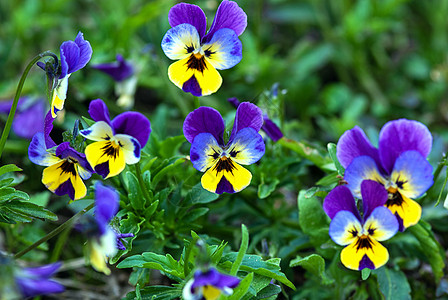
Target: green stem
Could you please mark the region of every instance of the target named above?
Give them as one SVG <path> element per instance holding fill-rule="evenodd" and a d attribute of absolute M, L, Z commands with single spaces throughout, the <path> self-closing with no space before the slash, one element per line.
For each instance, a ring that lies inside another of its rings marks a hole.
<path fill-rule="evenodd" d="M 20 79 L 13 102 L 11 109 L 9 113 L 7 121 L 0 140 L 0 158 L 1 156 L 7 139 L 10 131 L 15 114 L 17 107 L 20 95 L 26 78 L 29 72 L 33 65 L 41 59 L 46 56 L 52 56 L 57 62 L 57 56 L 50 52 L 46 51 L 35 56 L 27 66 Z"/>
<path fill-rule="evenodd" d="M 200 107 L 200 104 L 199 97 L 195 96 L 193 96 L 194 100 L 194 105 L 195 109 Z"/>
<path fill-rule="evenodd" d="M 50 259 L 50 262 L 56 262 L 59 260 L 60 254 L 62 250 L 64 245 L 65 245 L 70 232 L 71 232 L 71 228 L 66 228 L 59 236 L 56 243 Z"/>
<path fill-rule="evenodd" d="M 28 247 L 23 250 L 19 252 L 14 256 L 16 259 L 21 257 L 41 244 L 47 241 L 73 225 L 78 219 L 80 217 L 86 213 L 94 207 L 94 203 L 93 203 L 88 206 L 82 210 L 77 213 L 68 220 L 62 224 L 45 236 Z"/>
<path fill-rule="evenodd" d="M 138 162 L 139 163 L 135 164 L 136 173 L 139 184 L 143 192 L 143 194 L 146 199 L 148 204 L 152 203 L 152 199 L 148 191 L 148 189 L 143 179 L 143 178 L 140 167 L 140 163 Z"/>
<path fill-rule="evenodd" d="M 237 257 L 235 261 L 232 265 L 230 272 L 230 275 L 235 276 L 236 276 L 237 273 L 248 248 L 249 236 L 247 228 L 244 224 L 241 225 L 242 229 L 242 237 L 240 249 L 238 253 Z"/>

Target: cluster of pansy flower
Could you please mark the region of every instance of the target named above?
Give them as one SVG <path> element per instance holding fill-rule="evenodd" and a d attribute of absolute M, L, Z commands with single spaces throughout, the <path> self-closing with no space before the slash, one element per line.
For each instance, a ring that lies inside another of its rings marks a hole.
<path fill-rule="evenodd" d="M 243 10 L 238 6 L 236 2 L 224 0 L 218 7 L 216 15 L 208 32 L 206 34 L 207 23 L 206 16 L 200 7 L 191 4 L 181 3 L 172 7 L 168 15 L 169 24 L 172 28 L 163 37 L 161 45 L 164 52 L 170 60 L 179 60 L 169 66 L 168 73 L 169 78 L 173 83 L 184 91 L 196 96 L 205 96 L 216 92 L 222 84 L 222 79 L 217 70 L 229 69 L 239 63 L 242 58 L 242 44 L 238 37 L 243 33 L 247 25 L 247 17 Z"/>
<path fill-rule="evenodd" d="M 357 126 L 343 134 L 337 144 L 337 157 L 342 166 L 346 168 L 344 176 L 347 185 L 336 187 L 326 198 L 324 204 L 324 210 L 332 220 L 330 227 L 330 237 L 339 245 L 349 245 L 341 251 L 341 261 L 348 268 L 358 270 L 365 268 L 375 269 L 385 264 L 388 259 L 388 251 L 377 241 L 383 241 L 393 236 L 397 230 L 403 231 L 410 226 L 417 224 L 420 219 L 422 210 L 419 204 L 415 200 L 423 195 L 433 184 L 432 168 L 427 159 L 432 147 L 432 136 L 426 126 L 419 122 L 411 120 L 401 119 L 386 123 L 379 133 L 379 147 L 375 148 L 370 142 L 363 131 Z M 362 218 L 359 214 L 353 197 L 362 198 L 364 213 Z"/>

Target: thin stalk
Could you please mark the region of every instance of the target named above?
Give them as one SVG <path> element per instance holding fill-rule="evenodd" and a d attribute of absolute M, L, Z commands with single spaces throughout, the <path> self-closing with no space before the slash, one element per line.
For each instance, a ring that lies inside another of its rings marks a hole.
<path fill-rule="evenodd" d="M 65 245 L 70 232 L 71 232 L 71 228 L 69 227 L 70 228 L 66 228 L 59 236 L 57 240 L 53 251 L 50 259 L 50 262 L 54 262 L 58 261 L 62 250 L 64 245 Z"/>
<path fill-rule="evenodd" d="M 230 271 L 230 275 L 235 276 L 236 276 L 237 273 L 245 255 L 248 247 L 249 239 L 249 234 L 247 228 L 244 224 L 241 225 L 242 233 L 242 238 L 240 248 L 236 258 L 232 266 Z"/>
<path fill-rule="evenodd" d="M 194 107 L 195 109 L 200 107 L 200 104 L 199 97 L 195 96 L 193 96 L 194 100 Z"/>
<path fill-rule="evenodd" d="M 7 121 L 0 140 L 0 158 L 1 156 L 7 139 L 10 131 L 15 114 L 17 107 L 19 98 L 21 94 L 25 80 L 29 72 L 33 65 L 41 59 L 46 56 L 51 56 L 57 60 L 57 56 L 50 52 L 46 51 L 35 56 L 27 66 L 24 71 L 20 79 L 13 102 L 11 109 L 9 113 Z"/>
<path fill-rule="evenodd" d="M 143 194 L 146 199 L 148 204 L 151 204 L 152 202 L 152 198 L 151 198 L 146 185 L 143 179 L 143 178 L 140 167 L 140 163 L 138 162 L 135 166 L 136 173 L 139 184 L 143 192 Z"/>
<path fill-rule="evenodd" d="M 94 207 L 94 203 L 93 203 L 88 206 L 82 210 L 77 213 L 68 220 L 59 226 L 48 234 L 37 241 L 28 247 L 23 250 L 19 252 L 14 256 L 16 259 L 21 257 L 41 244 L 47 241 L 73 225 L 78 219 L 80 217 L 86 213 Z"/>

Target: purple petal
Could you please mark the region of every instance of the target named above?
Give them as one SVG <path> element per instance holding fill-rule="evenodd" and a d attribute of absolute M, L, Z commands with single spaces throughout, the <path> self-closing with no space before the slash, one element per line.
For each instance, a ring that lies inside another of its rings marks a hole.
<path fill-rule="evenodd" d="M 41 267 L 28 268 L 24 268 L 23 270 L 26 274 L 30 276 L 44 278 L 48 278 L 52 276 L 62 265 L 62 263 L 61 262 L 57 262 L 52 264 L 40 266 Z"/>
<path fill-rule="evenodd" d="M 11 100 L 7 101 L 1 101 L 0 104 L 0 113 L 3 114 L 9 114 L 13 101 L 14 100 Z M 19 102 L 18 105 L 19 107 L 22 98 L 19 98 Z"/>
<path fill-rule="evenodd" d="M 379 139 L 379 155 L 384 168 L 385 168 L 389 175 L 393 168 L 395 161 L 399 155 L 405 151 L 411 150 L 415 150 L 421 153 L 421 154 L 425 159 L 429 154 L 432 147 L 432 135 L 425 125 L 416 121 L 404 119 L 399 120 L 391 121 L 384 125 L 380 132 Z"/>
<path fill-rule="evenodd" d="M 71 73 L 76 71 L 82 68 L 90 61 L 92 54 L 92 49 L 90 43 L 84 39 L 82 32 L 78 32 L 76 39 L 75 37 L 75 42 L 79 48 L 80 52 L 79 51 L 79 56 L 76 67 L 69 73 Z"/>
<path fill-rule="evenodd" d="M 95 218 L 98 225 L 100 229 L 101 234 L 104 234 L 109 223 L 112 218 L 114 217 L 118 210 L 119 204 L 119 196 L 115 189 L 111 187 L 105 186 L 98 181 L 95 186 Z"/>
<path fill-rule="evenodd" d="M 55 194 L 59 196 L 68 195 L 70 199 L 74 200 L 75 196 L 75 190 L 71 181 L 70 178 L 69 179 L 60 185 L 54 192 Z"/>
<path fill-rule="evenodd" d="M 371 261 L 367 255 L 364 255 L 361 260 L 359 264 L 359 270 L 364 270 L 362 269 L 367 268 L 373 270 L 375 269 L 375 266 L 372 261 Z"/>
<path fill-rule="evenodd" d="M 123 56 L 117 54 L 116 58 L 117 62 L 100 64 L 95 65 L 92 67 L 103 72 L 107 74 L 112 77 L 115 81 L 122 81 L 130 77 L 134 74 L 134 69 L 132 65 L 128 62 L 124 60 Z"/>
<path fill-rule="evenodd" d="M 247 127 L 240 130 L 235 136 L 227 151 L 230 156 L 236 163 L 244 165 L 249 165 L 254 163 L 258 161 L 264 155 L 265 151 L 265 145 L 262 136 L 251 127 Z"/>
<path fill-rule="evenodd" d="M 236 277 L 222 274 L 214 268 L 210 268 L 207 272 L 197 271 L 194 276 L 194 281 L 191 288 L 194 289 L 198 287 L 209 285 L 216 287 L 220 289 L 225 287 L 234 288 L 239 284 L 240 280 Z"/>
<path fill-rule="evenodd" d="M 222 28 L 215 33 L 209 43 L 204 44 L 201 48 L 205 51 L 209 51 L 213 54 L 207 55 L 206 53 L 206 57 L 211 64 L 218 70 L 223 70 L 231 68 L 240 62 L 242 58 L 242 44 L 238 37 L 233 30 L 226 28 Z"/>
<path fill-rule="evenodd" d="M 236 108 L 238 108 L 238 107 L 241 103 L 236 97 L 233 97 L 229 98 L 226 100 Z"/>
<path fill-rule="evenodd" d="M 185 3 L 179 3 L 171 8 L 168 15 L 169 24 L 172 27 L 185 23 L 193 25 L 197 30 L 201 39 L 205 34 L 207 22 L 206 24 L 206 16 L 202 10 L 199 6 Z"/>
<path fill-rule="evenodd" d="M 199 133 L 209 133 L 213 135 L 218 143 L 218 144 L 223 145 L 223 136 L 225 128 L 224 121 L 222 117 L 218 111 L 212 108 L 208 107 L 199 107 L 199 108 L 189 113 L 186 118 L 183 125 L 183 132 L 187 140 L 192 144 L 194 139 Z"/>
<path fill-rule="evenodd" d="M 337 244 L 343 246 L 351 244 L 356 235 L 354 237 L 353 231 L 357 233 L 362 230 L 362 226 L 357 216 L 353 214 L 350 211 L 342 210 L 335 215 L 330 224 L 329 229 L 329 235 L 332 240 Z"/>
<path fill-rule="evenodd" d="M 99 164 L 94 167 L 94 169 L 96 173 L 104 178 L 106 178 L 109 174 L 110 172 L 109 167 L 109 163 L 107 160 L 106 162 Z"/>
<path fill-rule="evenodd" d="M 73 41 L 65 41 L 67 42 L 63 42 L 60 48 L 61 61 L 65 61 L 67 65 L 67 69 L 66 74 L 62 73 L 61 74 L 60 79 L 64 78 L 67 74 L 71 74 L 75 70 L 76 71 L 77 64 L 80 56 L 80 49 L 77 44 Z"/>
<path fill-rule="evenodd" d="M 38 279 L 22 278 L 16 278 L 16 282 L 22 295 L 26 298 L 41 295 L 53 293 L 60 293 L 65 291 L 65 287 L 59 283 L 55 281 L 43 279 L 43 280 Z"/>
<path fill-rule="evenodd" d="M 31 139 L 35 133 L 44 131 L 45 102 L 41 99 L 35 101 L 32 105 L 20 113 L 16 113 L 13 123 L 13 129 L 15 133 L 22 138 Z"/>
<path fill-rule="evenodd" d="M 213 162 L 218 158 L 222 151 L 221 147 L 217 143 L 216 139 L 209 133 L 199 133 L 195 138 L 191 146 L 190 151 L 190 159 L 193 165 L 193 167 L 199 171 L 204 172 L 213 165 Z M 216 154 L 216 158 L 212 157 Z"/>
<path fill-rule="evenodd" d="M 71 147 L 69 142 L 63 142 L 57 147 L 55 155 L 62 159 L 71 158 L 77 162 L 77 164 L 78 164 L 88 171 L 92 173 L 94 172 L 92 168 L 88 162 L 84 153 L 81 153 L 77 151 Z"/>
<path fill-rule="evenodd" d="M 43 133 L 37 132 L 33 137 L 28 149 L 28 155 L 31 162 L 38 165 L 45 166 L 49 166 L 53 164 L 59 160 L 56 157 L 48 152 L 45 143 L 45 139 Z"/>
<path fill-rule="evenodd" d="M 150 120 L 142 114 L 138 112 L 124 112 L 113 119 L 111 123 L 116 135 L 117 134 L 126 134 L 131 136 L 138 140 L 142 149 L 145 146 L 149 138 L 151 131 Z"/>
<path fill-rule="evenodd" d="M 344 177 L 348 184 L 347 186 L 352 192 L 355 197 L 361 197 L 361 183 L 365 180 L 373 180 L 381 183 L 385 185 L 387 181 L 380 172 L 375 162 L 372 157 L 366 156 L 359 156 L 354 159 L 347 168 L 345 172 Z"/>
<path fill-rule="evenodd" d="M 193 75 L 192 77 L 185 82 L 182 86 L 182 90 L 187 93 L 191 93 L 194 96 L 198 97 L 202 96 L 202 90 L 195 76 Z"/>
<path fill-rule="evenodd" d="M 54 142 L 50 136 L 50 134 L 53 128 L 53 124 L 54 118 L 52 117 L 51 110 L 49 110 L 44 120 L 44 135 L 46 147 L 48 149 L 55 147 L 57 144 Z"/>
<path fill-rule="evenodd" d="M 92 119 L 96 122 L 103 121 L 110 125 L 112 127 L 111 125 L 109 113 L 108 109 L 106 105 L 103 100 L 99 99 L 95 99 L 97 100 L 92 100 L 89 105 L 89 109 L 88 112 Z"/>
<path fill-rule="evenodd" d="M 231 183 L 223 176 L 218 184 L 215 192 L 216 194 L 231 193 L 235 193 L 235 191 Z"/>
<path fill-rule="evenodd" d="M 342 135 L 337 144 L 337 157 L 342 166 L 345 168 L 351 163 L 354 158 L 365 155 L 373 158 L 379 167 L 380 165 L 381 167 L 378 151 L 370 142 L 362 129 L 356 126 L 352 129 L 347 131 Z"/>
<path fill-rule="evenodd" d="M 326 213 L 332 220 L 336 214 L 340 211 L 348 211 L 352 213 L 361 222 L 361 218 L 357 209 L 355 201 L 349 189 L 345 186 L 337 186 L 327 195 L 325 199 L 323 204 L 323 208 Z"/>
<path fill-rule="evenodd" d="M 240 8 L 236 2 L 224 0 L 219 6 L 211 27 L 207 35 L 203 39 L 203 43 L 207 42 L 211 40 L 216 31 L 223 28 L 228 28 L 233 30 L 238 36 L 243 33 L 247 25 L 247 17 L 244 11 Z"/>
<path fill-rule="evenodd" d="M 361 191 L 363 203 L 364 214 L 363 216 L 364 220 L 368 220 L 367 219 L 375 208 L 384 206 L 388 199 L 388 193 L 382 184 L 372 180 L 364 180 L 361 184 Z"/>
<path fill-rule="evenodd" d="M 262 130 L 267 134 L 269 138 L 270 138 L 275 142 L 282 138 L 284 136 L 282 132 L 278 126 L 271 120 L 265 115 L 264 118 L 264 123 L 261 129 Z"/>
<path fill-rule="evenodd" d="M 229 141 L 230 144 L 237 133 L 239 131 L 244 128 L 251 127 L 258 132 L 261 128 L 263 124 L 263 114 L 261 109 L 255 105 L 249 102 L 243 102 L 238 106 L 236 114 L 233 129 Z"/>

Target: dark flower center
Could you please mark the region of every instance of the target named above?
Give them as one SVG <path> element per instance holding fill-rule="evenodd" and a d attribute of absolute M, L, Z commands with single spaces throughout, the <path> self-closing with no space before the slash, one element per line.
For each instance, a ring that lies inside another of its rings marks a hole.
<path fill-rule="evenodd" d="M 206 64 L 204 56 L 198 53 L 196 54 L 192 54 L 188 60 L 187 63 L 187 69 L 193 69 L 203 73 L 206 68 Z"/>
<path fill-rule="evenodd" d="M 372 249 L 372 247 L 373 243 L 371 239 L 368 235 L 363 235 L 359 237 L 358 238 L 355 245 L 357 250 L 357 251 L 361 249 Z"/>
<path fill-rule="evenodd" d="M 216 170 L 217 174 L 218 173 L 224 170 L 233 174 L 233 170 L 236 168 L 233 163 L 233 161 L 229 158 L 225 156 L 222 156 L 215 166 L 213 170 Z"/>
<path fill-rule="evenodd" d="M 76 176 L 77 173 L 76 172 L 75 165 L 76 161 L 71 160 L 73 159 L 68 159 L 63 162 L 63 164 L 59 167 L 62 171 L 62 175 L 64 173 L 69 173 Z"/>
<path fill-rule="evenodd" d="M 385 207 L 395 206 L 393 205 L 401 206 L 403 202 L 403 200 L 402 196 L 398 191 L 396 188 L 390 187 L 388 190 L 388 199 L 385 205 L 387 206 Z"/>
<path fill-rule="evenodd" d="M 118 155 L 121 144 L 120 143 L 110 142 L 112 141 L 108 142 L 107 141 L 106 145 L 101 148 L 104 154 L 102 155 L 106 155 L 115 159 Z"/>

